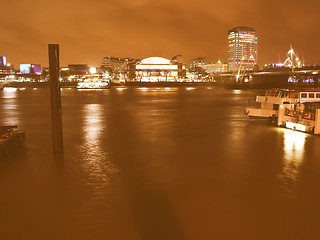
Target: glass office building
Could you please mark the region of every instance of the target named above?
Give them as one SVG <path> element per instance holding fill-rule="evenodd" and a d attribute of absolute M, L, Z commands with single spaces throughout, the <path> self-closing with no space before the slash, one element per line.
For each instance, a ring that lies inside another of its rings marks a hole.
<path fill-rule="evenodd" d="M 258 37 L 256 33 L 255 29 L 248 27 L 237 27 L 232 29 L 228 33 L 228 71 L 249 70 L 253 70 L 257 64 L 258 56 L 257 52 L 258 48 Z"/>

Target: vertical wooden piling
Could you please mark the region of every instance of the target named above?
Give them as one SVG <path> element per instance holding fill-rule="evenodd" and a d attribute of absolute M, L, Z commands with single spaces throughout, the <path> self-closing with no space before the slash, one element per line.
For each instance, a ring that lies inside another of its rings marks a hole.
<path fill-rule="evenodd" d="M 53 140 L 53 152 L 56 157 L 63 156 L 63 146 L 62 123 L 61 99 L 60 82 L 60 74 L 59 51 L 59 44 L 49 44 L 48 48 L 49 54 L 49 65 L 50 85 L 51 107 L 52 132 Z"/>

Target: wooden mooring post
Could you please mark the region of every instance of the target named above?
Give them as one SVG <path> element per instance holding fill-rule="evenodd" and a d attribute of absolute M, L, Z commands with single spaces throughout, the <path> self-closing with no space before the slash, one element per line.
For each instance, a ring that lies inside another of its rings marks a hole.
<path fill-rule="evenodd" d="M 53 142 L 53 152 L 55 157 L 61 157 L 63 154 L 63 145 L 62 122 L 61 98 L 60 83 L 60 74 L 59 51 L 59 44 L 48 44 L 49 58 L 49 65 L 50 85 L 51 107 L 52 132 Z"/>

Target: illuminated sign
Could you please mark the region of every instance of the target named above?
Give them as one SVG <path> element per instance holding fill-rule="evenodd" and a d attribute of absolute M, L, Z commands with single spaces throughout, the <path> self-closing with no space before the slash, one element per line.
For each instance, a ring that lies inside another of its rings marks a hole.
<path fill-rule="evenodd" d="M 31 70 L 31 64 L 20 64 L 20 73 L 25 74 L 30 74 Z"/>
<path fill-rule="evenodd" d="M 20 73 L 25 74 L 41 74 L 41 65 L 37 64 L 20 64 Z"/>

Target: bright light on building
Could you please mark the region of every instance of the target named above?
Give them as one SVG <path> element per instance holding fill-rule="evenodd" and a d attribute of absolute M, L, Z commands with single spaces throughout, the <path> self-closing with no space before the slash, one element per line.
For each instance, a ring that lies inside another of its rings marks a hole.
<path fill-rule="evenodd" d="M 150 57 L 145 59 L 144 59 L 139 63 L 135 65 L 135 73 L 137 77 L 138 80 L 142 82 L 158 82 L 177 81 L 178 77 L 179 69 L 178 64 L 174 64 L 168 59 L 167 59 L 160 57 Z"/>
<path fill-rule="evenodd" d="M 90 71 L 91 74 L 96 74 L 97 70 L 95 67 L 90 67 L 89 71 Z"/>

